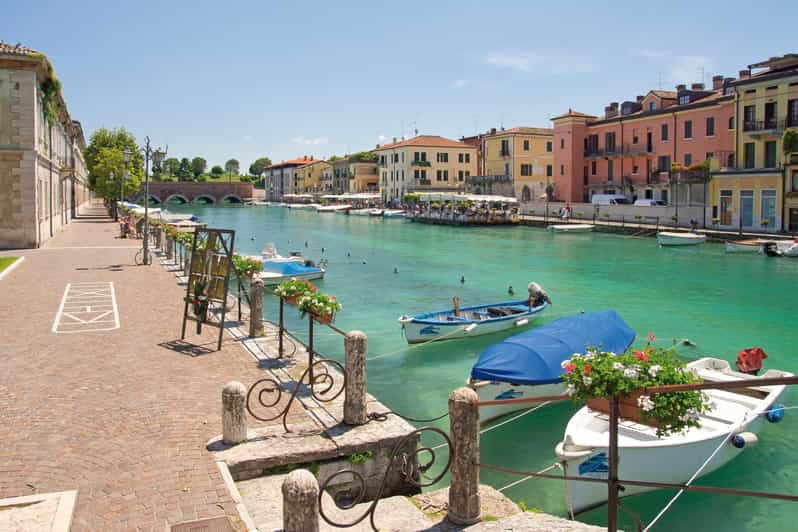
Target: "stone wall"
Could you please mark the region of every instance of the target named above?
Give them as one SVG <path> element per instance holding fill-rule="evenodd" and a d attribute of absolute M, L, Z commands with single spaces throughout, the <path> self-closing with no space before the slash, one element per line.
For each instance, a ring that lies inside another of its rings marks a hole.
<path fill-rule="evenodd" d="M 253 198 L 253 183 L 234 182 L 230 183 L 224 182 L 154 182 L 150 181 L 149 187 L 150 195 L 156 198 L 161 202 L 165 202 L 170 196 L 182 196 L 190 202 L 201 196 L 211 197 L 215 203 L 219 203 L 227 196 L 235 196 L 245 201 Z M 138 196 L 143 198 L 143 184 Z"/>

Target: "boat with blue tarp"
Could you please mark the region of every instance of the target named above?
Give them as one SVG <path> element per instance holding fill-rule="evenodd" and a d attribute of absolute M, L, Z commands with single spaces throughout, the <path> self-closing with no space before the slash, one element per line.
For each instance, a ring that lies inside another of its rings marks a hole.
<path fill-rule="evenodd" d="M 326 271 L 323 267 L 317 266 L 310 260 L 306 260 L 302 263 L 293 261 L 279 260 L 263 260 L 263 270 L 259 272 L 258 277 L 263 280 L 265 285 L 275 285 L 287 279 L 296 279 L 311 280 L 323 278 Z"/>
<path fill-rule="evenodd" d="M 589 347 L 600 347 L 604 351 L 620 353 L 629 348 L 636 336 L 635 332 L 614 309 L 560 318 L 542 326 L 510 337 L 485 349 L 472 369 L 468 385 L 478 393 L 481 401 L 564 394 L 565 390 L 561 376 L 563 361 L 569 359 L 573 353 L 585 353 Z M 493 405 L 480 407 L 480 422 L 485 423 L 514 411 L 534 406 L 534 403 L 512 403 L 504 405 Z"/>

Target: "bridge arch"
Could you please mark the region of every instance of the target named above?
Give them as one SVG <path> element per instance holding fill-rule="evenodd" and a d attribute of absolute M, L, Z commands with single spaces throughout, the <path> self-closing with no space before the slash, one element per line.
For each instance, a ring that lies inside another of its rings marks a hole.
<path fill-rule="evenodd" d="M 243 200 L 238 196 L 234 194 L 229 194 L 225 196 L 224 196 L 222 200 L 223 203 L 234 203 L 236 204 L 243 203 Z"/>
<path fill-rule="evenodd" d="M 166 199 L 164 203 L 173 203 L 186 204 L 190 202 L 187 197 L 181 194 L 170 194 Z"/>
<path fill-rule="evenodd" d="M 162 203 L 160 198 L 157 195 L 151 194 L 149 196 L 149 202 L 152 204 L 158 204 Z"/>
<path fill-rule="evenodd" d="M 192 203 L 212 205 L 216 203 L 216 199 L 212 195 L 208 194 L 199 194 L 193 198 Z"/>

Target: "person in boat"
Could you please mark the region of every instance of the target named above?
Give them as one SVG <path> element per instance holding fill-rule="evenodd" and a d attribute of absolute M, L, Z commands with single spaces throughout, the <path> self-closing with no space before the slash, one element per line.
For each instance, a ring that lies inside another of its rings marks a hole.
<path fill-rule="evenodd" d="M 759 347 L 753 347 L 751 348 L 741 350 L 738 354 L 736 364 L 738 371 L 751 375 L 758 375 L 758 374 L 762 367 L 762 360 L 767 359 L 767 354 Z"/>
<path fill-rule="evenodd" d="M 545 302 L 551 304 L 551 301 L 547 293 L 539 284 L 535 282 L 531 282 L 528 286 L 528 306 L 531 308 L 536 307 L 541 305 Z"/>

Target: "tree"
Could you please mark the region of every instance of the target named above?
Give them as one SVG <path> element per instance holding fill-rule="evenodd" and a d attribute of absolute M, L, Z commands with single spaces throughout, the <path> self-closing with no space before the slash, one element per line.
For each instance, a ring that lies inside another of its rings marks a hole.
<path fill-rule="evenodd" d="M 270 158 L 266 157 L 256 159 L 250 166 L 249 169 L 249 174 L 256 176 L 261 176 L 267 167 L 271 166 L 272 163 Z"/>
<path fill-rule="evenodd" d="M 171 177 L 176 176 L 178 172 L 180 167 L 180 161 L 176 158 L 172 157 L 166 159 L 163 164 L 164 168 L 164 173 Z"/>
<path fill-rule="evenodd" d="M 200 157 L 194 157 L 191 162 L 191 169 L 193 174 L 196 179 L 205 172 L 207 167 L 207 162 L 204 158 Z"/>
<path fill-rule="evenodd" d="M 188 158 L 181 158 L 177 174 L 179 181 L 189 181 L 192 175 L 191 167 L 191 163 Z"/>
<path fill-rule="evenodd" d="M 336 155 L 331 155 L 326 161 L 331 163 L 341 159 L 340 157 Z"/>
<path fill-rule="evenodd" d="M 377 160 L 377 156 L 375 153 L 362 151 L 354 154 L 350 156 L 350 161 L 355 162 L 372 162 Z"/>
<path fill-rule="evenodd" d="M 240 164 L 238 160 L 234 159 L 229 159 L 225 164 L 225 169 L 228 174 L 238 174 L 240 169 Z"/>
<path fill-rule="evenodd" d="M 214 165 L 211 170 L 212 177 L 215 178 L 219 178 L 223 175 L 224 171 L 222 167 L 218 165 Z"/>
<path fill-rule="evenodd" d="M 794 130 L 788 129 L 784 134 L 782 139 L 783 143 L 783 152 L 785 156 L 787 156 L 794 152 L 798 152 L 798 134 Z"/>
<path fill-rule="evenodd" d="M 89 144 L 85 149 L 84 154 L 89 175 L 89 183 L 92 190 L 99 196 L 111 201 L 119 198 L 121 181 L 124 181 L 123 195 L 128 196 L 138 192 L 143 175 L 143 159 L 138 147 L 134 136 L 123 128 L 109 130 L 105 128 L 100 128 L 91 135 Z M 126 149 L 131 152 L 130 162 L 125 163 L 123 153 Z M 127 180 L 122 180 L 123 176 L 129 176 Z"/>

